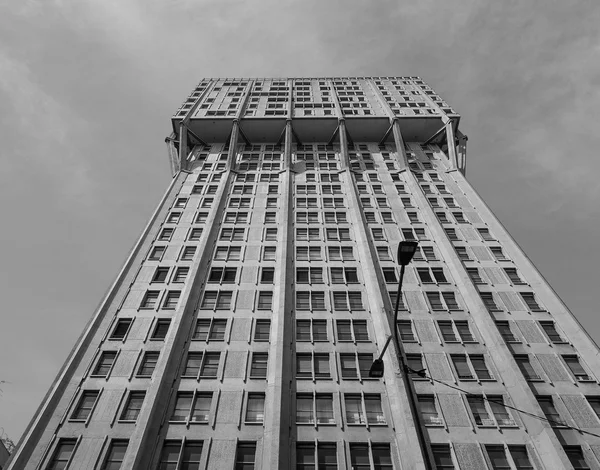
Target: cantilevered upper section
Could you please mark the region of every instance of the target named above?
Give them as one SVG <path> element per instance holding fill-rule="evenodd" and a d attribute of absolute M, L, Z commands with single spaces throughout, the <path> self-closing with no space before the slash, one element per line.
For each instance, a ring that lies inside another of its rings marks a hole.
<path fill-rule="evenodd" d="M 252 142 L 277 142 L 280 138 L 286 120 L 291 120 L 295 137 L 300 141 L 327 142 L 335 131 L 339 120 L 345 120 L 347 132 L 352 139 L 358 141 L 393 141 L 392 137 L 388 131 L 391 121 L 397 120 L 407 141 L 424 141 L 431 137 L 450 120 L 456 132 L 460 117 L 440 96 L 419 77 L 339 77 L 317 78 L 231 78 L 203 79 L 172 117 L 173 128 L 176 135 L 182 121 L 191 132 L 204 142 L 225 142 L 230 134 L 232 121 L 238 119 L 243 136 Z"/>

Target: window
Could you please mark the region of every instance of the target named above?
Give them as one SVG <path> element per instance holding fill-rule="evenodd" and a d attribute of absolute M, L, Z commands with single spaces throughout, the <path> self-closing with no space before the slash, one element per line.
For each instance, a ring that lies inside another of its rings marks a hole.
<path fill-rule="evenodd" d="M 513 284 L 518 285 L 526 284 L 520 277 L 518 273 L 516 268 L 504 268 L 505 273 Z"/>
<path fill-rule="evenodd" d="M 340 311 L 344 311 L 363 310 L 364 308 L 362 302 L 362 294 L 360 291 L 356 291 L 348 292 L 339 291 L 337 292 L 333 292 L 333 298 L 334 310 Z"/>
<path fill-rule="evenodd" d="M 550 423 L 552 427 L 563 427 L 567 425 L 556 409 L 551 396 L 538 396 L 537 399 L 540 406 L 544 414 Z"/>
<path fill-rule="evenodd" d="M 275 261 L 276 259 L 276 247 L 274 246 L 265 246 L 263 250 L 263 261 Z"/>
<path fill-rule="evenodd" d="M 260 310 L 271 310 L 272 308 L 273 294 L 274 293 L 265 291 L 260 291 L 258 294 L 258 301 L 257 308 Z"/>
<path fill-rule="evenodd" d="M 128 399 L 119 419 L 125 421 L 136 421 L 139 415 L 145 398 L 146 392 L 144 391 L 132 391 L 129 395 Z"/>
<path fill-rule="evenodd" d="M 181 291 L 169 291 L 166 296 L 162 307 L 164 309 L 175 309 L 177 306 L 181 293 Z"/>
<path fill-rule="evenodd" d="M 384 278 L 386 283 L 394 283 L 398 282 L 398 280 L 396 274 L 395 268 L 391 267 L 385 267 L 382 269 Z"/>
<path fill-rule="evenodd" d="M 158 340 L 164 340 L 169 329 L 171 321 L 170 319 L 161 319 L 157 321 L 157 322 L 151 337 L 151 339 Z"/>
<path fill-rule="evenodd" d="M 166 250 L 166 246 L 157 246 L 155 247 L 154 247 L 150 254 L 148 259 L 150 260 L 159 261 L 161 260 Z"/>
<path fill-rule="evenodd" d="M 351 353 L 343 353 L 339 355 L 340 359 L 341 373 L 343 379 L 363 379 L 361 380 L 369 379 L 369 371 L 373 361 L 373 355 L 369 353 L 361 353 L 357 354 Z"/>
<path fill-rule="evenodd" d="M 296 320 L 296 340 L 299 341 L 312 341 L 311 342 L 328 341 L 327 332 L 327 324 L 326 320 L 313 320 Z"/>
<path fill-rule="evenodd" d="M 206 223 L 206 222 L 208 218 L 208 212 L 200 211 L 202 212 L 198 212 L 195 221 L 195 223 L 201 224 Z"/>
<path fill-rule="evenodd" d="M 323 207 L 328 208 L 341 208 L 345 207 L 344 200 L 343 198 L 323 198 Z M 316 206 L 316 199 L 315 201 L 315 208 Z"/>
<path fill-rule="evenodd" d="M 118 470 L 121 468 L 128 445 L 129 441 L 121 440 L 113 440 L 110 445 L 103 465 L 100 470 Z"/>
<path fill-rule="evenodd" d="M 265 393 L 249 393 L 247 401 L 245 421 L 247 423 L 264 423 L 264 418 Z"/>
<path fill-rule="evenodd" d="M 372 443 L 369 447 L 369 444 L 350 443 L 350 453 L 351 465 L 353 470 L 392 470 L 393 468 L 389 444 L 380 444 Z M 373 467 L 371 464 L 371 459 L 373 463 Z"/>
<path fill-rule="evenodd" d="M 478 268 L 466 268 L 466 270 L 469 276 L 474 284 L 486 284 L 486 283 L 482 278 L 480 275 Z"/>
<path fill-rule="evenodd" d="M 181 260 L 184 261 L 192 261 L 194 258 L 194 254 L 196 254 L 196 247 L 194 246 L 188 246 L 184 247 L 182 252 L 181 255 Z"/>
<path fill-rule="evenodd" d="M 331 280 L 332 283 L 340 283 L 344 284 L 353 283 L 358 283 L 358 277 L 356 268 L 330 268 Z"/>
<path fill-rule="evenodd" d="M 274 212 L 265 212 L 264 223 L 267 224 L 276 223 L 276 213 Z"/>
<path fill-rule="evenodd" d="M 456 241 L 460 240 L 460 239 L 457 234 L 455 229 L 451 228 L 444 228 L 444 230 L 450 241 Z"/>
<path fill-rule="evenodd" d="M 426 284 L 429 283 L 448 283 L 444 273 L 443 268 L 429 268 L 421 267 L 417 269 L 417 273 L 422 283 Z"/>
<path fill-rule="evenodd" d="M 212 267 L 207 282 L 210 283 L 223 283 L 230 284 L 235 282 L 237 273 L 237 268 L 219 267 Z"/>
<path fill-rule="evenodd" d="M 531 362 L 528 355 L 515 355 L 514 358 L 519 368 L 525 379 L 530 381 L 541 380 L 540 376 L 538 375 Z"/>
<path fill-rule="evenodd" d="M 181 441 L 165 441 L 161 454 L 159 468 L 161 470 L 166 470 L 179 469 L 186 470 L 199 469 L 203 445 L 201 441 L 194 441 L 186 440 L 182 447 Z"/>
<path fill-rule="evenodd" d="M 495 321 L 496 325 L 501 335 L 505 342 L 512 343 L 518 343 L 522 342 L 514 335 L 514 333 L 511 328 L 509 321 Z"/>
<path fill-rule="evenodd" d="M 459 354 L 452 354 L 451 358 L 458 376 L 459 380 L 494 380 L 487 366 L 483 355 L 475 355 L 471 354 L 467 355 Z"/>
<path fill-rule="evenodd" d="M 252 356 L 250 368 L 250 378 L 264 379 L 267 377 L 268 353 L 261 353 L 253 352 Z"/>
<path fill-rule="evenodd" d="M 491 234 L 488 228 L 477 228 L 478 231 L 483 240 L 490 241 L 494 241 L 495 239 Z"/>
<path fill-rule="evenodd" d="M 192 338 L 193 340 L 208 341 L 224 341 L 227 324 L 227 319 L 203 319 L 205 318 L 197 320 Z"/>
<path fill-rule="evenodd" d="M 377 246 L 376 248 L 378 256 L 380 261 L 391 261 L 392 259 L 391 254 L 390 256 L 389 248 L 385 246 Z"/>
<path fill-rule="evenodd" d="M 296 422 L 299 424 L 314 424 L 316 415 L 316 424 L 335 424 L 333 408 L 333 395 L 329 394 L 304 394 L 298 394 L 296 398 Z"/>
<path fill-rule="evenodd" d="M 95 367 L 92 372 L 91 376 L 103 377 L 107 377 L 111 370 L 114 364 L 116 357 L 117 353 L 114 351 L 103 351 Z"/>
<path fill-rule="evenodd" d="M 243 241 L 245 234 L 245 228 L 229 228 L 225 227 L 227 228 L 222 228 L 219 240 L 224 241 Z"/>
<path fill-rule="evenodd" d="M 549 340 L 553 343 L 563 343 L 565 342 L 558 331 L 554 322 L 552 321 L 539 321 L 539 323 Z"/>
<path fill-rule="evenodd" d="M 452 458 L 450 446 L 446 444 L 431 444 L 436 470 L 454 470 L 455 468 Z"/>
<path fill-rule="evenodd" d="M 178 223 L 179 220 L 181 216 L 181 212 L 171 212 L 168 217 L 166 221 L 166 223 Z"/>
<path fill-rule="evenodd" d="M 269 341 L 270 335 L 270 320 L 256 320 L 254 335 L 254 341 Z"/>
<path fill-rule="evenodd" d="M 465 224 L 469 223 L 468 220 L 466 220 L 463 213 L 458 211 L 456 212 L 452 212 L 453 215 L 457 223 Z"/>
<path fill-rule="evenodd" d="M 419 411 L 423 420 L 423 423 L 427 426 L 439 426 L 444 424 L 441 416 L 437 408 L 435 398 L 433 395 L 418 395 L 417 399 L 418 403 Z"/>
<path fill-rule="evenodd" d="M 495 301 L 492 293 L 490 292 L 480 292 L 480 295 L 488 311 L 499 311 L 501 310 L 498 306 Z"/>
<path fill-rule="evenodd" d="M 584 368 L 581 364 L 578 357 L 575 355 L 563 355 L 562 357 L 570 371 L 577 381 L 591 381 L 592 379 Z"/>
<path fill-rule="evenodd" d="M 486 445 L 485 448 L 487 454 L 494 470 L 499 470 L 512 469 L 505 452 L 504 446 L 500 445 Z"/>
<path fill-rule="evenodd" d="M 191 377 L 196 378 L 199 376 L 205 378 L 216 378 L 220 360 L 220 352 L 189 352 L 184 369 L 182 373 L 182 377 Z"/>
<path fill-rule="evenodd" d="M 326 237 L 328 241 L 351 241 L 350 234 L 350 230 L 343 228 L 326 228 Z"/>
<path fill-rule="evenodd" d="M 151 282 L 162 283 L 166 281 L 168 275 L 169 269 L 168 267 L 158 267 L 155 271 Z"/>
<path fill-rule="evenodd" d="M 163 228 L 158 238 L 158 240 L 163 241 L 170 241 L 172 236 L 174 232 L 174 228 Z"/>
<path fill-rule="evenodd" d="M 251 203 L 251 199 L 249 198 L 240 198 L 234 197 L 236 198 L 230 198 L 230 200 L 228 206 L 230 208 L 250 208 Z"/>
<path fill-rule="evenodd" d="M 502 248 L 500 247 L 490 247 L 490 249 L 493 255 L 497 261 L 503 261 L 508 260 L 508 259 L 503 252 Z"/>
<path fill-rule="evenodd" d="M 277 208 L 278 203 L 277 202 L 277 198 L 272 197 L 268 197 L 266 201 L 266 207 L 269 208 Z"/>
<path fill-rule="evenodd" d="M 462 261 L 470 261 L 472 260 L 468 252 L 466 247 L 459 246 L 455 246 L 455 249 L 459 257 Z"/>
<path fill-rule="evenodd" d="M 137 372 L 137 377 L 151 377 L 156 366 L 159 356 L 159 352 L 146 352 L 144 355 Z"/>
<path fill-rule="evenodd" d="M 532 293 L 519 292 L 519 294 L 528 307 L 531 311 L 545 311 L 538 303 L 535 298 L 535 295 Z"/>
<path fill-rule="evenodd" d="M 243 224 L 247 223 L 248 219 L 248 213 L 246 212 L 227 212 L 224 219 L 224 223 L 239 224 Z"/>
<path fill-rule="evenodd" d="M 178 267 L 176 270 L 174 277 L 172 282 L 176 283 L 181 282 L 185 282 L 186 279 L 189 272 L 189 267 Z"/>
<path fill-rule="evenodd" d="M 407 362 L 407 366 L 409 370 L 409 373 L 413 380 L 416 379 L 423 378 L 423 376 L 419 376 L 416 372 L 423 371 L 426 369 L 423 363 L 423 359 L 420 353 L 413 354 L 407 354 L 406 357 Z"/>
<path fill-rule="evenodd" d="M 598 418 L 600 418 L 600 396 L 587 396 L 586 398 L 590 405 L 594 411 Z"/>
<path fill-rule="evenodd" d="M 486 397 L 469 395 L 467 398 L 469 405 L 477 426 L 509 426 L 511 427 L 516 425 L 504 405 L 504 401 L 502 396 L 490 396 Z"/>
<path fill-rule="evenodd" d="M 441 223 L 448 223 L 451 221 L 449 221 L 445 212 L 437 211 L 435 213 L 437 217 Z"/>
<path fill-rule="evenodd" d="M 205 291 L 201 304 L 201 309 L 231 309 L 232 291 Z"/>
<path fill-rule="evenodd" d="M 300 268 L 296 268 L 296 282 L 298 283 L 323 284 L 323 272 L 322 268 L 311 267 L 309 268 L 302 267 Z"/>
<path fill-rule="evenodd" d="M 338 338 L 339 341 L 353 341 L 357 342 L 364 341 L 370 341 L 369 339 L 366 320 L 337 320 Z M 349 328 L 351 324 L 353 328 Z"/>
<path fill-rule="evenodd" d="M 400 320 L 397 322 L 397 326 L 401 342 L 416 342 L 417 340 L 414 334 L 412 326 L 412 322 L 409 320 Z"/>
<path fill-rule="evenodd" d="M 453 327 L 453 322 L 451 321 L 440 320 L 437 322 L 444 342 L 447 343 L 458 342 L 456 334 Z"/>
<path fill-rule="evenodd" d="M 328 248 L 327 246 L 329 259 L 331 261 L 350 261 L 354 260 L 353 252 L 353 248 L 349 247 L 329 246 Z"/>
<path fill-rule="evenodd" d="M 61 470 L 65 469 L 71 460 L 74 452 L 77 441 L 76 439 L 60 439 L 58 445 L 57 445 L 51 460 L 45 470 Z"/>
<path fill-rule="evenodd" d="M 324 292 L 314 291 L 296 292 L 296 310 L 309 310 L 313 311 L 320 310 L 325 310 L 325 297 Z"/>
<path fill-rule="evenodd" d="M 327 379 L 331 378 L 329 359 L 329 353 L 296 353 L 296 378 L 300 379 L 304 379 L 306 378 L 315 380 L 320 379 Z"/>
<path fill-rule="evenodd" d="M 70 418 L 72 420 L 87 420 L 90 416 L 94 408 L 99 395 L 99 391 L 84 391 L 81 395 L 79 401 Z"/>
<path fill-rule="evenodd" d="M 296 212 L 296 223 L 301 224 L 314 224 L 319 223 L 318 212 L 310 212 L 298 211 L 300 212 Z"/>
<path fill-rule="evenodd" d="M 339 212 L 325 212 L 324 217 L 325 215 L 325 223 L 332 224 L 347 223 L 347 217 L 346 212 L 341 212 L 337 211 Z M 316 213 L 314 219 L 314 223 L 315 222 L 317 221 L 316 218 Z M 313 222 L 309 217 L 309 223 Z"/>
<path fill-rule="evenodd" d="M 123 340 L 126 336 L 128 332 L 133 321 L 132 319 L 119 319 L 116 324 L 109 339 L 112 340 Z"/>
<path fill-rule="evenodd" d="M 526 446 L 516 445 L 509 445 L 508 449 L 517 470 L 535 470 L 529 459 Z"/>
<path fill-rule="evenodd" d="M 215 260 L 232 261 L 240 260 L 241 256 L 241 247 L 233 246 L 229 247 L 219 246 L 216 249 L 214 258 Z"/>
<path fill-rule="evenodd" d="M 181 421 L 203 423 L 207 423 L 209 420 L 212 398 L 212 393 L 183 392 L 178 392 L 170 421 Z"/>
<path fill-rule="evenodd" d="M 277 228 L 266 228 L 265 231 L 264 240 L 267 241 L 277 241 L 277 235 L 278 231 Z"/>
<path fill-rule="evenodd" d="M 314 442 L 296 442 L 296 470 L 314 470 L 317 468 L 321 470 L 338 470 L 336 443 L 318 443 L 316 447 L 316 459 L 315 456 L 315 446 Z M 314 466 L 317 461 L 318 467 Z"/>
<path fill-rule="evenodd" d="M 571 464 L 575 470 L 590 470 L 590 467 L 586 461 L 584 457 L 583 452 L 580 446 L 564 446 L 563 448 Z"/>

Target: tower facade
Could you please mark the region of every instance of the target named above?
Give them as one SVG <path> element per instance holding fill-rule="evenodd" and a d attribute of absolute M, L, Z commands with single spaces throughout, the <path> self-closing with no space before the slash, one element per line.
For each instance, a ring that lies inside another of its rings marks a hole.
<path fill-rule="evenodd" d="M 299 79 L 203 79 L 172 118 L 173 132 L 166 140 L 174 178 L 112 286 L 97 309 L 24 434 L 7 467 L 12 470 L 355 469 L 515 469 L 600 468 L 600 397 L 598 348 L 466 180 L 466 138 L 458 129 L 460 116 L 418 77 L 348 77 Z M 382 357 L 386 366 L 382 379 L 369 377 L 369 369 L 390 335 L 399 272 L 395 249 L 401 240 L 417 240 L 420 246 L 404 277 L 397 324 L 403 351 L 390 346 Z M 405 373 L 396 357 L 399 351 L 408 366 Z"/>

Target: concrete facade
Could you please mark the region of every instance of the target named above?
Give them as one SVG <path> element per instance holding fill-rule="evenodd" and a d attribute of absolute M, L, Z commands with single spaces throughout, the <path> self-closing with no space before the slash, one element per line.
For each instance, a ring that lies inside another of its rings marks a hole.
<path fill-rule="evenodd" d="M 166 142 L 174 178 L 119 275 L 83 333 L 22 438 L 7 467 L 14 470 L 195 469 L 513 469 L 600 468 L 600 400 L 598 348 L 466 180 L 465 137 L 458 129 L 460 116 L 418 77 L 346 77 L 301 79 L 204 79 L 172 118 L 173 132 Z M 405 274 L 398 327 L 409 368 L 426 371 L 407 382 L 417 395 L 418 416 L 414 416 L 393 343 L 384 355 L 385 373 L 382 379 L 369 378 L 368 369 L 388 339 L 399 270 L 395 250 L 402 239 L 417 239 L 421 247 Z M 425 430 L 426 448 L 420 451 L 417 425 Z"/>

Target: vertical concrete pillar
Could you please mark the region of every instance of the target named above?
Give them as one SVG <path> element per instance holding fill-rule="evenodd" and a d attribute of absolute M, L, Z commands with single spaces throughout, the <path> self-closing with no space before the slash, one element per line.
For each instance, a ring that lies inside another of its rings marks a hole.
<path fill-rule="evenodd" d="M 445 116 L 444 116 L 446 135 L 447 139 L 448 151 L 448 155 L 450 159 L 451 165 L 451 169 L 458 169 L 457 155 L 456 150 L 454 130 L 453 125 L 453 121 Z"/>
<path fill-rule="evenodd" d="M 179 126 L 179 167 L 181 171 L 187 169 L 188 144 L 187 143 L 187 126 L 182 119 Z"/>
<path fill-rule="evenodd" d="M 292 314 L 293 308 L 292 286 L 294 280 L 291 260 L 293 247 L 292 224 L 292 175 L 290 167 L 291 159 L 292 132 L 291 119 L 286 121 L 284 152 L 285 169 L 280 174 L 281 181 L 279 185 L 280 197 L 278 219 L 278 226 L 282 232 L 278 234 L 277 259 L 274 276 L 278 280 L 273 297 L 273 313 L 271 319 L 271 337 L 270 341 L 265 410 L 265 432 L 263 442 L 262 470 L 291 468 L 290 455 L 290 421 L 292 405 L 291 400 L 290 380 L 282 380 L 290 375 L 293 365 L 291 344 L 294 318 Z"/>

